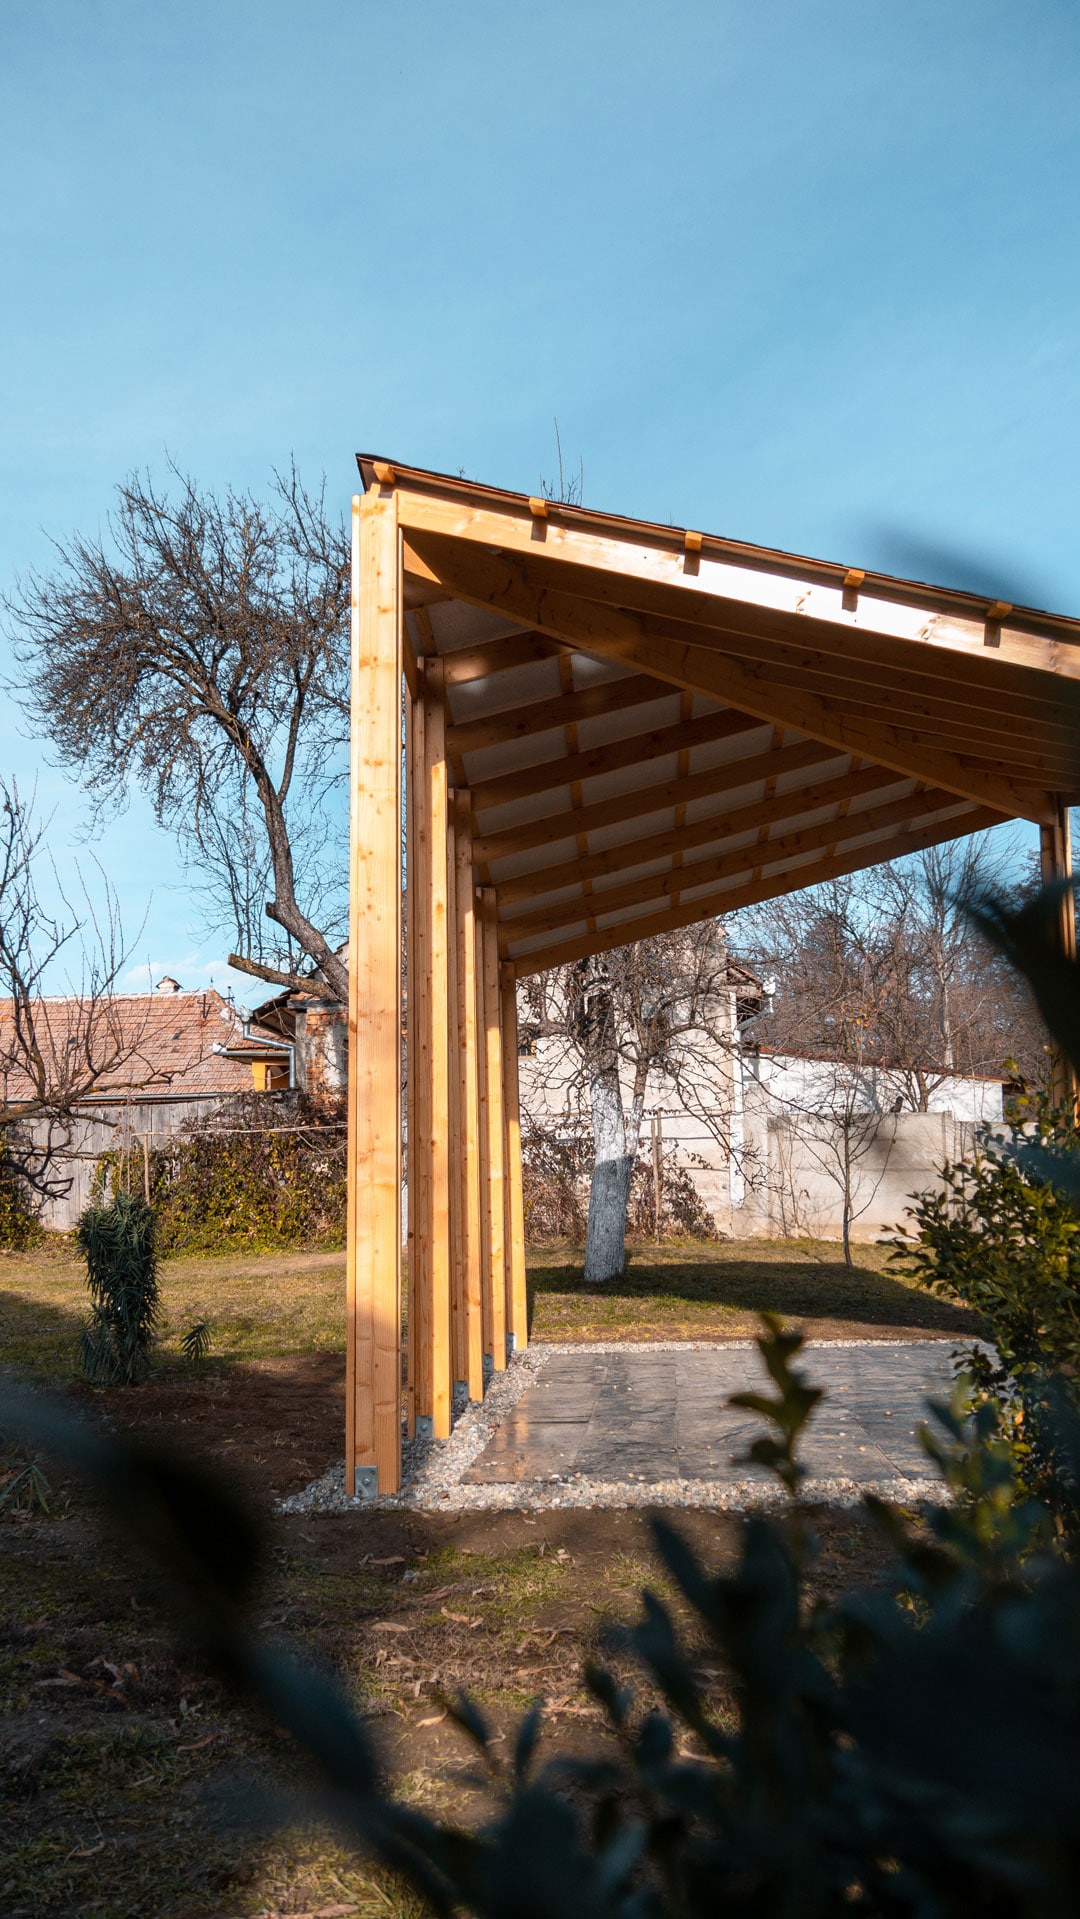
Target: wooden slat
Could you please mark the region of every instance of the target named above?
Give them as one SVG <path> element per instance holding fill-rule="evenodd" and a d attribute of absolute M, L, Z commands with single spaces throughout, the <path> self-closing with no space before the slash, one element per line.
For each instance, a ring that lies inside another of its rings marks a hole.
<path fill-rule="evenodd" d="M 841 823 L 834 819 L 758 843 L 726 851 L 670 871 L 592 893 L 588 899 L 570 899 L 537 907 L 500 922 L 500 942 L 504 952 L 508 943 L 537 932 L 544 932 L 580 921 L 586 912 L 602 917 L 613 912 L 620 912 L 675 893 L 775 864 L 778 860 L 795 858 L 804 853 L 905 824 L 914 826 L 928 814 L 961 804 L 953 794 L 922 790 L 889 803 L 848 815 Z"/>
<path fill-rule="evenodd" d="M 515 1351 L 524 1350 L 528 1342 L 528 1329 L 519 1088 L 517 1000 L 513 966 L 500 967 L 501 1019 L 501 1040 L 503 1054 L 506 1143 L 505 1190 L 506 1195 L 507 1271 L 506 1330 Z"/>
<path fill-rule="evenodd" d="M 400 546 L 395 495 L 354 500 L 352 593 L 349 1063 L 348 1102 L 347 1388 L 346 1475 L 350 1489 L 363 1490 L 372 1468 L 379 1493 L 394 1493 L 400 1486 L 401 1428 L 401 873 L 401 701 L 402 695 Z"/>
<path fill-rule="evenodd" d="M 559 844 L 580 834 L 628 824 L 633 820 L 701 800 L 716 799 L 773 776 L 825 765 L 847 757 L 843 750 L 801 740 L 787 746 L 733 760 L 690 776 L 665 782 L 643 783 L 630 791 L 572 812 L 567 808 L 498 832 L 478 837 L 474 842 L 474 856 L 490 864 L 534 849 Z"/>
<path fill-rule="evenodd" d="M 671 697 L 671 687 L 646 675 L 635 674 L 525 704 L 520 703 L 484 718 L 447 725 L 448 751 L 465 754 L 622 711 Z"/>
<path fill-rule="evenodd" d="M 570 940 L 553 943 L 535 951 L 511 956 L 516 978 L 520 979 L 667 931 L 673 931 L 829 880 L 979 831 L 998 822 L 998 815 L 985 809 L 972 808 L 957 820 L 891 837 L 878 848 L 849 851 L 745 887 L 729 887 L 678 908 L 639 916 L 620 925 Z"/>
<path fill-rule="evenodd" d="M 730 810 L 723 811 L 650 837 L 635 839 L 593 855 L 586 854 L 498 883 L 500 911 L 519 901 L 537 899 L 574 881 L 592 880 L 703 845 L 708 845 L 744 832 L 792 820 L 815 810 L 898 785 L 900 776 L 888 770 L 871 767 Z"/>
<path fill-rule="evenodd" d="M 474 815 L 532 795 L 649 762 L 760 729 L 762 722 L 726 707 L 691 720 L 651 730 L 583 751 L 574 751 L 501 775 L 470 783 Z"/>
<path fill-rule="evenodd" d="M 1043 819 L 1051 808 L 1048 793 L 1021 780 L 972 765 L 968 759 L 937 746 L 910 729 L 871 723 L 847 712 L 842 703 L 763 679 L 733 656 L 671 639 L 663 619 L 605 602 L 599 603 L 571 590 L 570 568 L 564 586 L 538 585 L 534 566 L 514 554 L 490 555 L 461 541 L 437 540 L 424 534 L 422 548 L 444 584 L 469 603 L 496 608 L 509 616 L 533 624 L 599 658 L 613 659 L 776 724 L 794 728 L 814 738 L 1012 815 Z"/>
<path fill-rule="evenodd" d="M 470 1399 L 479 1400 L 483 1392 L 483 1326 L 481 1290 L 480 1168 L 477 1034 L 476 939 L 470 808 L 466 792 L 455 795 L 456 885 L 455 889 L 459 1052 L 457 1058 L 461 1136 L 459 1205 L 461 1216 L 466 1305 L 466 1377 Z"/>
<path fill-rule="evenodd" d="M 449 651 L 443 656 L 447 686 L 454 686 L 485 678 L 502 671 L 557 657 L 565 650 L 565 643 L 549 635 L 542 635 L 534 631 L 523 631 L 509 634 L 499 639 L 478 643 L 474 646 Z"/>
<path fill-rule="evenodd" d="M 506 1369 L 506 1260 L 504 1180 L 505 1172 L 505 1133 L 498 942 L 495 891 L 487 887 L 480 889 L 478 962 L 482 972 L 483 1029 L 481 1036 L 485 1062 L 484 1076 L 487 1138 L 481 1206 L 487 1225 L 485 1240 L 490 1300 L 490 1350 L 495 1371 Z"/>

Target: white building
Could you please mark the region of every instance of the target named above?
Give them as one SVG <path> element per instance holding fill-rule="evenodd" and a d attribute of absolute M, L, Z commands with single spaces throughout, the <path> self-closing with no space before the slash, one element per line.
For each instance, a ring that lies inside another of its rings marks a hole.
<path fill-rule="evenodd" d="M 684 1062 L 678 1085 L 654 1073 L 647 1084 L 639 1154 L 651 1155 L 659 1144 L 666 1165 L 686 1170 L 719 1232 L 734 1237 L 841 1237 L 846 1194 L 852 1237 L 866 1241 L 885 1235 L 899 1225 L 912 1195 L 939 1186 L 938 1168 L 970 1151 L 979 1129 L 1002 1121 L 1005 1083 L 999 1078 L 931 1077 L 927 1111 L 912 1110 L 910 1076 L 894 1068 L 854 1065 L 791 1053 L 758 1052 L 740 1034 L 733 988 L 729 1042 Z M 589 1140 L 592 1128 L 579 1057 L 562 1038 L 539 1039 L 520 1065 L 522 1117 L 566 1139 Z M 629 1111 L 632 1088 L 629 1068 L 622 1073 L 624 1106 Z"/>

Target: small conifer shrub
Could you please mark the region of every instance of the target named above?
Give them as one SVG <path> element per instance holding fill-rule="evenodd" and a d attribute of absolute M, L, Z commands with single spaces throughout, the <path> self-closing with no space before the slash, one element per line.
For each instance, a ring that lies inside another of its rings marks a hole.
<path fill-rule="evenodd" d="M 160 1307 L 154 1211 L 141 1196 L 117 1193 L 109 1204 L 87 1208 L 79 1222 L 76 1239 L 86 1259 L 92 1311 L 80 1335 L 79 1350 L 85 1377 L 97 1384 L 136 1384 L 148 1374 Z"/>

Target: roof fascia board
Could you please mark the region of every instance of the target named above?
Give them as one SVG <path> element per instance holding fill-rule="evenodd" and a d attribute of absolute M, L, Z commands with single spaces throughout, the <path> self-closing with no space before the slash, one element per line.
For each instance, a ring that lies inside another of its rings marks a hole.
<path fill-rule="evenodd" d="M 364 489 L 376 485 L 375 464 L 393 469 L 396 487 L 422 497 L 469 504 L 480 510 L 514 515 L 529 523 L 532 518 L 527 495 L 428 469 L 421 469 L 362 453 L 355 456 Z M 828 561 L 706 533 L 701 535 L 701 557 L 720 559 L 767 573 L 777 572 L 806 581 L 832 585 L 841 591 L 851 570 L 849 563 Z M 547 503 L 547 524 L 592 530 L 611 539 L 642 541 L 677 555 L 685 553 L 687 529 L 651 522 L 552 500 Z M 928 611 L 950 611 L 978 623 L 985 621 L 991 601 L 988 596 L 871 571 L 864 571 L 858 594 L 920 606 Z M 1018 604 L 1011 608 L 1009 624 L 1074 645 L 1080 643 L 1080 619 Z"/>

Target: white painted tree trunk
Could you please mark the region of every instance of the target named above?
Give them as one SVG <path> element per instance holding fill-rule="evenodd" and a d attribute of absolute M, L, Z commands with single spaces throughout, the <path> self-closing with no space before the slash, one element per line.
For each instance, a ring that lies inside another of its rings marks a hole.
<path fill-rule="evenodd" d="M 595 1155 L 590 1191 L 584 1273 L 586 1283 L 602 1283 L 623 1273 L 625 1262 L 626 1219 L 633 1159 L 628 1153 L 622 1101 L 617 1065 L 590 1065 L 589 1084 Z"/>

